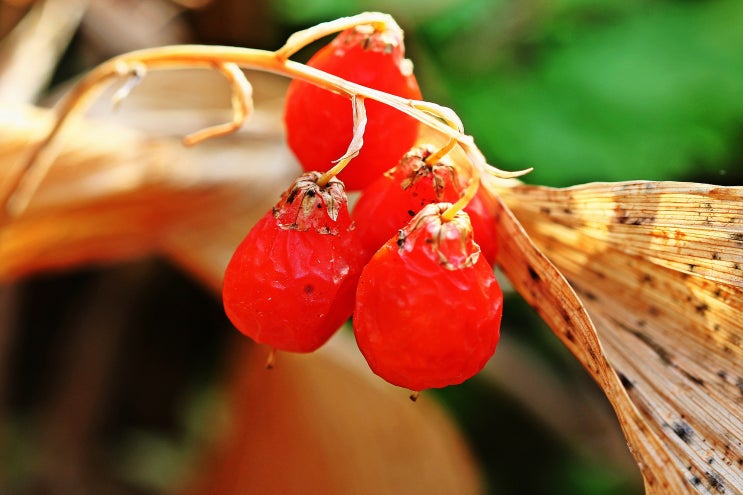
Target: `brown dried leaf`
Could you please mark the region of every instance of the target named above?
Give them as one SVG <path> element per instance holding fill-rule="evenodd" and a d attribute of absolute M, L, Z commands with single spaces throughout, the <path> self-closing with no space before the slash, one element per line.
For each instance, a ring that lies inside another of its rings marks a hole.
<path fill-rule="evenodd" d="M 601 385 L 613 405 L 644 476 L 648 493 L 739 493 L 743 487 L 743 387 L 742 343 L 743 331 L 743 241 L 743 188 L 676 183 L 633 182 L 613 184 L 590 184 L 564 189 L 519 185 L 498 191 L 535 243 L 546 254 L 582 298 L 585 313 L 577 297 L 549 263 L 534 248 L 506 209 L 501 210 L 501 224 L 504 230 L 504 251 L 500 260 L 508 276 Z"/>
<path fill-rule="evenodd" d="M 483 491 L 468 449 L 448 416 L 425 394 L 414 406 L 400 389 L 373 377 L 349 333 L 336 336 L 318 352 L 307 355 L 280 353 L 274 370 L 265 370 L 267 348 L 249 344 L 245 338 L 236 348 L 228 393 L 231 421 L 216 449 L 201 462 L 203 466 L 184 480 L 188 486 L 177 493 L 181 495 L 214 493 L 232 495 L 252 493 L 392 494 L 450 494 L 475 495 Z"/>

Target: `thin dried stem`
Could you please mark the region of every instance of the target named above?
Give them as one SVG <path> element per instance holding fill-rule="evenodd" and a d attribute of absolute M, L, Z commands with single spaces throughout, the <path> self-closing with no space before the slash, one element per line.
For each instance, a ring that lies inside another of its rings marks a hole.
<path fill-rule="evenodd" d="M 311 43 L 329 35 L 354 27 L 362 25 L 368 25 L 373 29 L 377 31 L 393 30 L 402 31 L 398 25 L 390 15 L 376 12 L 366 12 L 358 15 L 340 18 L 332 21 L 322 23 L 301 31 L 295 33 L 291 35 L 282 47 L 275 51 L 275 56 L 280 60 L 286 60 L 294 54 Z"/>
<path fill-rule="evenodd" d="M 249 85 L 237 68 L 259 70 L 305 81 L 342 96 L 366 98 L 381 102 L 408 115 L 460 145 L 468 156 L 475 156 L 472 167 L 483 169 L 487 164 L 479 151 L 473 154 L 466 151 L 474 147 L 472 139 L 463 134 L 461 121 L 452 110 L 430 103 L 403 98 L 356 84 L 314 68 L 284 58 L 291 50 L 285 46 L 295 47 L 311 37 L 306 33 L 289 42 L 278 52 L 223 46 L 182 45 L 160 47 L 136 51 L 121 55 L 103 63 L 88 73 L 70 92 L 59 108 L 59 117 L 51 131 L 31 154 L 28 160 L 13 171 L 5 191 L 0 191 L 0 201 L 7 216 L 17 217 L 25 210 L 57 153 L 55 142 L 67 121 L 83 113 L 88 105 L 100 92 L 104 83 L 125 74 L 132 75 L 148 70 L 187 68 L 217 68 L 231 81 L 233 89 L 233 119 L 229 123 L 203 130 L 186 137 L 185 142 L 191 144 L 212 137 L 226 134 L 239 128 L 252 107 Z M 350 18 L 320 27 L 313 33 L 328 32 L 355 23 L 389 22 L 388 16 L 379 13 L 379 19 L 369 14 Z M 494 170 L 490 172 L 502 177 L 514 177 L 513 173 Z"/>
<path fill-rule="evenodd" d="M 337 160 L 335 165 L 318 179 L 317 183 L 320 187 L 324 187 L 329 181 L 343 170 L 348 164 L 354 158 L 358 155 L 363 145 L 363 137 L 367 122 L 365 106 L 362 98 L 355 96 L 351 98 L 353 114 L 353 135 L 352 140 L 347 151 L 342 157 Z"/>
<path fill-rule="evenodd" d="M 190 134 L 183 138 L 183 141 L 186 146 L 191 146 L 211 138 L 227 135 L 236 131 L 243 125 L 253 110 L 252 87 L 242 71 L 237 65 L 231 63 L 217 64 L 217 69 L 226 77 L 232 88 L 232 95 L 231 99 L 233 112 L 233 119 L 229 122 L 206 128 Z"/>
<path fill-rule="evenodd" d="M 466 207 L 475 196 L 480 186 L 480 168 L 474 166 L 472 169 L 470 180 L 467 187 L 459 199 L 446 210 L 441 216 L 441 220 L 444 222 L 448 222 L 454 219 L 457 213 Z"/>

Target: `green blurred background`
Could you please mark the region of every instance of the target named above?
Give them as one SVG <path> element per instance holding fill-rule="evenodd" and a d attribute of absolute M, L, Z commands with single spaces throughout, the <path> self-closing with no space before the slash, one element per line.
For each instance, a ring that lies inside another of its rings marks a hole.
<path fill-rule="evenodd" d="M 736 0 L 701 1 L 589 0 L 444 0 L 382 1 L 278 0 L 271 5 L 281 22 L 297 26 L 366 10 L 379 10 L 391 13 L 407 32 L 408 53 L 413 60 L 426 98 L 453 107 L 492 164 L 508 169 L 536 168 L 526 180 L 533 183 L 562 186 L 585 182 L 641 179 L 670 180 L 704 177 L 713 182 L 730 183 L 741 180 L 743 138 L 743 4 Z"/>
<path fill-rule="evenodd" d="M 189 41 L 275 49 L 294 31 L 325 20 L 370 10 L 390 12 L 405 30 L 407 49 L 426 99 L 454 108 L 491 163 L 507 170 L 535 167 L 526 182 L 557 186 L 596 181 L 631 180 L 691 180 L 736 186 L 743 178 L 743 6 L 740 0 L 694 1 L 642 0 L 368 0 L 278 0 L 261 2 L 215 1 L 178 14 Z M 134 266 L 148 274 L 126 284 L 132 307 L 115 356 L 120 369 L 109 378 L 111 409 L 101 428 L 120 493 L 157 493 L 176 478 L 204 431 L 199 419 L 215 402 L 212 382 L 228 345 L 225 335 L 232 331 L 214 297 L 164 263 L 156 261 Z M 604 495 L 642 493 L 636 471 L 582 444 L 592 433 L 573 439 L 538 418 L 499 380 L 478 377 L 463 385 L 435 392 L 457 418 L 482 466 L 490 493 Z M 12 378 L 4 403 L 7 411 L 5 485 L 24 489 L 7 493 L 49 493 L 42 487 L 27 484 L 40 415 L 49 399 L 47 370 L 55 370 L 61 358 L 53 352 L 74 332 L 69 323 L 89 311 L 101 284 L 108 286 L 133 268 L 128 267 L 40 276 L 18 283 L 12 358 L 7 365 Z M 575 394 L 569 397 L 579 403 L 590 395 L 609 411 L 597 387 L 519 297 L 507 295 L 503 333 L 528 350 L 539 371 Z M 115 53 L 93 50 L 84 32 L 74 38 L 54 79 L 60 82 Z M 125 365 L 137 355 L 136 370 Z M 297 58 L 308 57 L 312 50 L 304 50 Z"/>

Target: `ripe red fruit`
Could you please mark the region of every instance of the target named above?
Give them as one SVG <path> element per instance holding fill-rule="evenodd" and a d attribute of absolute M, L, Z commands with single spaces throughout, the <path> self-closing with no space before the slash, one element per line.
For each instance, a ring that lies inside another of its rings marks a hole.
<path fill-rule="evenodd" d="M 329 44 L 316 53 L 307 65 L 359 84 L 395 95 L 418 100 L 422 97 L 409 60 L 405 60 L 402 30 L 370 31 L 370 26 L 360 26 L 343 31 Z M 296 79 L 290 84 L 286 97 L 284 113 L 288 144 L 305 170 L 330 169 L 333 161 L 344 155 L 353 136 L 353 114 L 349 99 Z M 416 120 L 382 103 L 366 100 L 365 105 L 368 120 L 364 136 L 364 145 L 359 154 L 339 175 L 349 191 L 361 189 L 396 163 L 417 139 L 419 125 Z"/>
<path fill-rule="evenodd" d="M 318 348 L 351 316 L 357 280 L 364 263 L 348 212 L 346 196 L 342 182 L 333 178 L 324 188 L 316 184 L 320 174 L 316 172 L 302 175 L 284 194 L 278 204 L 254 226 L 236 250 L 226 270 L 223 285 L 223 302 L 226 313 L 236 328 L 256 341 L 284 351 L 309 352 Z"/>
<path fill-rule="evenodd" d="M 390 383 L 416 391 L 461 383 L 478 373 L 494 353 L 499 337 L 499 330 L 502 313 L 502 294 L 491 267 L 479 254 L 467 215 L 461 212 L 451 221 L 444 222 L 440 216 L 450 204 L 427 204 L 400 233 L 399 238 L 390 239 L 374 256 L 364 269 L 358 284 L 353 322 L 358 346 L 373 371 Z"/>
<path fill-rule="evenodd" d="M 418 211 L 426 205 L 439 202 L 456 202 L 467 185 L 470 177 L 462 170 L 443 160 L 433 164 L 428 164 L 424 161 L 435 151 L 432 146 L 418 146 L 406 153 L 397 165 L 381 176 L 364 189 L 352 212 L 357 228 L 357 232 L 368 258 L 412 218 Z M 479 245 L 482 253 L 489 264 L 494 264 L 497 254 L 497 230 L 492 208 L 488 207 L 490 199 L 485 188 L 481 187 L 476 195 L 465 208 L 470 217 L 476 241 Z"/>

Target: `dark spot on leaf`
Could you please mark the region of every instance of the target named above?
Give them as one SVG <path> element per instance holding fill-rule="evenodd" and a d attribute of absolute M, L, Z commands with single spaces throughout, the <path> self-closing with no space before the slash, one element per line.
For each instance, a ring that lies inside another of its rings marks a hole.
<path fill-rule="evenodd" d="M 304 292 L 307 294 L 311 294 L 314 290 L 314 289 L 313 285 L 309 284 L 307 284 L 304 288 Z"/>
<path fill-rule="evenodd" d="M 672 426 L 673 431 L 684 443 L 688 443 L 691 438 L 694 434 L 694 432 L 690 425 L 684 421 L 676 421 Z"/>
<path fill-rule="evenodd" d="M 618 375 L 622 384 L 624 388 L 628 391 L 634 388 L 634 383 L 623 373 L 619 372 Z"/>
<path fill-rule="evenodd" d="M 310 198 L 314 197 L 316 194 L 316 192 L 312 189 L 308 189 L 306 193 Z"/>
<path fill-rule="evenodd" d="M 714 462 L 714 458 L 711 457 L 707 459 L 707 463 L 710 465 L 712 465 Z"/>
<path fill-rule="evenodd" d="M 719 377 L 724 380 L 727 378 L 727 371 L 723 370 L 719 370 L 717 373 L 718 377 Z"/>
<path fill-rule="evenodd" d="M 706 386 L 705 385 L 705 381 L 700 378 L 684 370 L 681 370 L 684 375 L 690 380 L 696 384 L 702 387 Z"/>
<path fill-rule="evenodd" d="M 566 324 L 571 324 L 571 321 L 572 323 L 571 317 L 564 308 L 561 308 L 561 315 Z"/>
<path fill-rule="evenodd" d="M 595 301 L 598 299 L 597 296 L 593 293 L 589 291 L 585 291 L 583 294 L 588 300 Z"/>
<path fill-rule="evenodd" d="M 627 214 L 627 215 L 623 216 L 619 218 L 619 222 L 623 224 L 632 225 L 643 225 L 653 223 L 655 220 L 655 218 L 651 216 L 649 217 L 633 217 Z"/>
<path fill-rule="evenodd" d="M 730 235 L 730 239 L 739 243 L 739 244 L 743 244 L 743 233 L 733 233 L 731 234 Z"/>
<path fill-rule="evenodd" d="M 653 277 L 649 274 L 645 273 L 647 274 L 643 274 L 642 281 L 641 279 L 642 283 L 650 283 L 653 281 Z"/>
<path fill-rule="evenodd" d="M 322 203 L 318 203 L 317 206 L 318 209 L 322 209 L 323 207 Z"/>
<path fill-rule="evenodd" d="M 712 259 L 715 260 L 719 260 L 721 259 L 719 253 L 715 252 L 712 255 Z"/>
<path fill-rule="evenodd" d="M 532 280 L 536 281 L 540 281 L 541 279 L 539 275 L 534 269 L 533 267 L 529 266 L 528 268 L 528 272 Z"/>
<path fill-rule="evenodd" d="M 634 335 L 643 342 L 654 351 L 657 352 L 656 353 L 664 364 L 668 365 L 672 364 L 669 352 L 662 346 L 653 340 L 651 337 L 644 333 L 637 330 L 631 329 L 624 326 L 624 328 Z"/>
<path fill-rule="evenodd" d="M 691 264 L 688 264 L 689 268 L 689 271 L 693 271 L 692 272 L 696 269 L 697 265 L 693 264 L 689 263 Z"/>
<path fill-rule="evenodd" d="M 591 347 L 589 347 L 588 350 L 589 355 L 591 359 L 591 361 L 596 361 L 597 358 L 594 349 Z M 595 370 L 594 371 L 595 373 Z"/>
<path fill-rule="evenodd" d="M 540 207 L 539 211 L 543 214 L 550 215 L 551 213 L 551 209 L 547 207 Z"/>
<path fill-rule="evenodd" d="M 743 377 L 738 377 L 736 381 L 736 386 L 739 390 L 739 391 L 743 396 Z"/>
<path fill-rule="evenodd" d="M 693 485 L 698 486 L 701 482 L 700 478 L 696 477 L 698 476 L 693 476 L 690 481 Z"/>
<path fill-rule="evenodd" d="M 411 216 L 411 217 L 415 215 L 415 211 L 411 209 L 410 211 L 409 209 L 407 213 Z"/>
<path fill-rule="evenodd" d="M 719 493 L 725 493 L 725 488 L 721 478 L 717 473 L 705 472 L 705 476 L 709 483 L 711 488 L 715 489 Z"/>
<path fill-rule="evenodd" d="M 699 314 L 703 316 L 709 308 L 709 306 L 705 303 L 700 303 L 699 305 L 695 306 L 695 311 Z"/>
<path fill-rule="evenodd" d="M 292 189 L 287 197 L 286 203 L 291 204 L 294 200 L 299 190 L 298 188 L 293 188 L 295 189 Z"/>
<path fill-rule="evenodd" d="M 571 330 L 569 330 L 565 332 L 565 334 L 566 338 L 571 342 L 575 342 L 575 337 Z"/>

